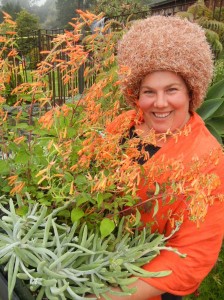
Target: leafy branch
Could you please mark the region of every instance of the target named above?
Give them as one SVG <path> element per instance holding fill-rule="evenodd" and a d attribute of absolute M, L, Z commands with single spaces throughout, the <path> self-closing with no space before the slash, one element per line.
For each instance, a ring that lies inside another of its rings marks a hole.
<path fill-rule="evenodd" d="M 4 215 L 0 221 L 0 263 L 5 265 L 5 270 L 8 274 L 8 287 L 9 299 L 11 299 L 17 277 L 25 281 L 29 282 L 30 289 L 37 294 L 37 300 L 42 299 L 44 294 L 50 299 L 56 299 L 60 294 L 60 299 L 85 299 L 86 294 L 95 294 L 98 296 L 110 290 L 111 286 L 120 286 L 122 291 L 121 294 L 124 295 L 133 291 L 128 290 L 127 285 L 137 279 L 130 276 L 141 277 L 157 277 L 169 275 L 170 271 L 155 272 L 149 272 L 142 269 L 141 266 L 153 259 L 162 250 L 166 250 L 165 241 L 168 239 L 161 235 L 154 234 L 149 235 L 146 228 L 140 232 L 136 231 L 134 234 L 128 233 L 124 234 L 123 229 L 124 217 L 120 223 L 117 233 L 102 239 L 99 230 L 89 230 L 85 224 L 82 224 L 81 229 L 76 221 L 72 227 L 65 225 L 58 225 L 56 217 L 59 211 L 65 208 L 56 209 L 50 214 L 47 213 L 47 208 L 37 204 L 29 206 L 28 212 L 21 217 L 17 214 L 12 200 L 10 198 L 9 203 L 9 210 L 0 204 L 1 211 Z M 174 250 L 167 247 L 167 250 L 176 251 Z M 181 255 L 177 250 L 177 255 Z"/>

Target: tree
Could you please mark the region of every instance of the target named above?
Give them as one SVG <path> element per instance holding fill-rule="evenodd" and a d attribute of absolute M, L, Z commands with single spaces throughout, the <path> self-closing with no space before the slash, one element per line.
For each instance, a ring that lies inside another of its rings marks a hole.
<path fill-rule="evenodd" d="M 36 4 L 38 0 L 0 0 L 1 4 L 1 10 L 2 10 L 8 13 L 12 18 L 14 20 L 16 19 L 17 15 L 20 11 L 24 9 L 30 13 L 35 14 L 33 15 L 38 15 L 38 11 L 40 7 L 36 5 Z M 1 14 L 0 18 L 0 22 L 3 22 L 3 17 Z M 54 2 L 55 2 L 55 0 L 51 0 Z"/>
<path fill-rule="evenodd" d="M 22 9 L 22 8 L 19 4 L 15 3 L 8 2 L 3 5 L 2 4 L 1 10 L 7 12 L 12 18 L 14 20 L 16 19 L 17 15 Z M 3 15 L 1 14 L 0 19 L 1 24 L 3 21 Z"/>
<path fill-rule="evenodd" d="M 23 10 L 19 12 L 16 19 L 17 27 L 17 31 L 19 36 L 23 36 L 30 33 L 31 31 L 36 30 L 40 28 L 39 21 L 38 17 L 32 14 L 31 14 L 25 10 Z"/>
<path fill-rule="evenodd" d="M 82 0 L 56 0 L 57 18 L 57 23 L 59 26 L 60 27 L 68 27 L 68 22 L 70 22 L 76 15 L 77 17 L 76 10 L 77 9 L 83 9 L 81 10 L 92 9 L 90 8 L 94 6 L 95 0 L 88 0 L 90 1 Z"/>
<path fill-rule="evenodd" d="M 117 17 L 119 19 L 125 20 L 129 18 L 134 19 L 138 19 L 140 18 L 150 10 L 146 4 L 147 1 L 141 0 L 109 0 L 111 1 L 104 0 L 97 0 L 96 5 L 94 11 L 97 15 L 98 14 L 102 12 L 109 18 Z"/>
<path fill-rule="evenodd" d="M 55 0 L 46 0 L 46 2 L 42 5 L 38 7 L 39 6 L 35 6 L 35 13 L 39 16 L 42 28 L 50 29 L 54 29 L 58 27 L 57 23 L 56 22 L 57 17 L 57 13 L 56 9 Z"/>
<path fill-rule="evenodd" d="M 186 12 L 180 12 L 176 13 L 181 17 L 188 18 L 190 21 L 198 23 L 201 26 L 206 29 L 206 36 L 209 43 L 210 43 L 216 57 L 217 58 L 223 50 L 224 48 L 224 24 L 223 20 L 218 18 L 218 14 L 217 10 L 214 10 L 214 14 L 212 10 L 213 9 L 211 9 L 205 5 L 205 1 L 203 0 L 198 0 L 197 2 L 190 6 Z M 211 2 L 210 5 L 211 7 Z"/>
<path fill-rule="evenodd" d="M 36 46 L 36 38 L 31 35 L 33 31 L 37 30 L 41 27 L 40 26 L 38 17 L 32 14 L 25 10 L 22 10 L 22 11 L 18 13 L 16 20 L 17 28 L 17 32 L 19 37 L 18 42 L 18 47 L 22 54 L 27 54 L 30 52 L 32 48 Z"/>
<path fill-rule="evenodd" d="M 3 6 L 4 5 L 11 3 L 9 4 L 15 4 L 19 5 L 23 8 L 27 8 L 26 9 L 33 5 L 36 5 L 34 4 L 38 1 L 36 0 L 3 0 L 1 1 Z"/>

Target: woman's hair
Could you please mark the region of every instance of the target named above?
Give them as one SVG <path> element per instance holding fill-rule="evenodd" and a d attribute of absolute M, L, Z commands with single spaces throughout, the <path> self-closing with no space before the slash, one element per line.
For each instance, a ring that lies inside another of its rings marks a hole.
<path fill-rule="evenodd" d="M 122 90 L 127 101 L 133 105 L 135 105 L 138 98 L 140 85 L 142 80 L 146 75 L 155 71 L 165 70 L 174 72 L 182 77 L 188 87 L 191 96 L 190 111 L 197 109 L 203 101 L 208 87 L 211 81 L 213 72 L 213 56 L 209 45 L 206 39 L 204 31 L 200 26 L 185 19 L 181 19 L 177 17 L 153 16 L 146 19 L 134 22 L 131 28 L 123 37 L 118 45 L 118 64 L 121 71 L 122 66 L 128 67 L 129 72 L 121 74 Z"/>

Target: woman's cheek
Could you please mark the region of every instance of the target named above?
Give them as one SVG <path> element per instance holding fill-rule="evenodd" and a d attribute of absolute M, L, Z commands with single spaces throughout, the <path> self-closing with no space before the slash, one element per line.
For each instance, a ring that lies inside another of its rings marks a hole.
<path fill-rule="evenodd" d="M 141 99 L 139 102 L 139 107 L 144 110 L 144 109 L 148 109 L 152 104 L 150 100 L 148 99 Z"/>

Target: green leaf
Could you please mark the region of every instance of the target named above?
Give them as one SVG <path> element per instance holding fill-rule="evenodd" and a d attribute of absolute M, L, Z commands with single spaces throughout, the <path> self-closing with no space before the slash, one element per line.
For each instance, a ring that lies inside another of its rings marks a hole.
<path fill-rule="evenodd" d="M 176 200 L 175 196 L 172 196 L 168 204 L 171 204 L 169 205 L 173 204 Z"/>
<path fill-rule="evenodd" d="M 40 199 L 38 200 L 40 204 L 44 205 L 45 206 L 50 206 L 52 204 L 51 201 L 45 198 Z"/>
<path fill-rule="evenodd" d="M 154 195 L 157 196 L 158 195 L 160 191 L 160 187 L 158 183 L 156 181 L 155 186 L 155 190 Z"/>
<path fill-rule="evenodd" d="M 135 226 L 137 226 L 140 222 L 141 218 L 141 214 L 138 209 L 136 209 L 136 213 L 135 217 L 136 219 L 134 225 Z"/>
<path fill-rule="evenodd" d="M 36 194 L 37 199 L 43 198 L 44 197 L 44 193 L 41 191 L 42 192 L 37 191 Z"/>
<path fill-rule="evenodd" d="M 67 218 L 67 219 L 70 218 L 70 211 L 68 210 L 63 210 L 59 212 L 58 212 L 57 216 L 61 216 Z"/>
<path fill-rule="evenodd" d="M 111 234 L 115 227 L 114 221 L 107 218 L 105 218 L 101 221 L 100 225 L 100 229 L 101 237 L 104 238 L 110 234 Z"/>
<path fill-rule="evenodd" d="M 224 79 L 220 81 L 213 85 L 208 89 L 208 94 L 207 92 L 206 99 L 204 100 L 208 101 L 207 100 L 216 98 L 220 98 L 224 96 Z"/>
<path fill-rule="evenodd" d="M 16 154 L 15 159 L 15 161 L 16 163 L 25 164 L 27 163 L 30 157 L 30 155 L 25 151 L 27 150 L 22 149 Z"/>
<path fill-rule="evenodd" d="M 78 186 L 81 185 L 85 185 L 87 183 L 87 179 L 86 178 L 84 175 L 77 175 L 76 179 L 75 177 L 75 182 Z"/>
<path fill-rule="evenodd" d="M 100 207 L 104 200 L 111 198 L 112 194 L 110 193 L 98 193 L 96 199 L 97 205 L 98 203 L 98 208 Z"/>
<path fill-rule="evenodd" d="M 215 112 L 212 117 L 219 117 L 224 115 L 224 101 L 220 106 Z"/>
<path fill-rule="evenodd" d="M 71 138 L 77 134 L 77 129 L 72 127 L 68 127 L 67 134 L 68 138 Z"/>
<path fill-rule="evenodd" d="M 103 194 L 102 193 L 98 193 L 97 196 L 96 200 L 98 205 L 98 209 L 100 207 L 104 199 Z"/>
<path fill-rule="evenodd" d="M 23 207 L 19 207 L 16 209 L 16 213 L 20 216 L 25 216 L 27 213 L 29 208 L 27 207 L 29 206 L 21 206 Z"/>
<path fill-rule="evenodd" d="M 112 195 L 113 197 L 113 194 L 111 193 L 104 193 L 103 196 L 104 201 L 105 200 L 111 198 Z"/>
<path fill-rule="evenodd" d="M 205 101 L 197 111 L 197 113 L 201 116 L 203 120 L 205 120 L 213 116 L 213 115 L 219 108 L 224 102 L 224 98 L 215 98 L 217 99 L 212 99 Z"/>
<path fill-rule="evenodd" d="M 215 128 L 208 124 L 206 124 L 207 129 L 211 132 L 211 133 L 217 140 L 220 144 L 222 144 L 222 140 L 219 134 L 216 130 Z"/>
<path fill-rule="evenodd" d="M 86 197 L 84 196 L 86 195 L 82 195 L 85 193 L 82 194 L 77 196 L 76 200 L 77 206 L 79 206 L 88 201 L 90 200 Z M 89 196 L 88 193 L 87 195 Z"/>
<path fill-rule="evenodd" d="M 223 135 L 224 133 L 224 116 L 221 117 L 213 118 L 208 121 L 207 124 L 211 126 L 221 135 Z"/>
<path fill-rule="evenodd" d="M 74 177 L 72 176 L 73 175 L 68 172 L 65 172 L 64 175 L 65 180 L 69 182 L 74 180 Z"/>
<path fill-rule="evenodd" d="M 153 214 L 153 218 L 157 213 L 159 208 L 159 204 L 157 199 L 155 199 L 155 204 Z"/>
<path fill-rule="evenodd" d="M 5 186 L 1 188 L 1 191 L 4 192 L 10 192 L 11 188 L 12 187 L 6 186 Z"/>
<path fill-rule="evenodd" d="M 30 126 L 26 123 L 20 123 L 15 126 L 19 129 L 25 129 Z"/>
<path fill-rule="evenodd" d="M 9 173 L 10 169 L 8 161 L 4 160 L 1 159 L 0 162 L 0 174 L 5 174 Z"/>
<path fill-rule="evenodd" d="M 71 213 L 71 219 L 73 223 L 77 221 L 82 218 L 85 214 L 83 210 L 80 208 L 74 208 Z"/>
<path fill-rule="evenodd" d="M 35 153 L 35 157 L 40 156 L 42 161 L 43 161 L 43 158 L 45 161 L 44 156 L 43 146 L 38 145 L 40 144 L 35 144 L 33 150 Z M 45 144 L 46 146 L 46 143 Z"/>

